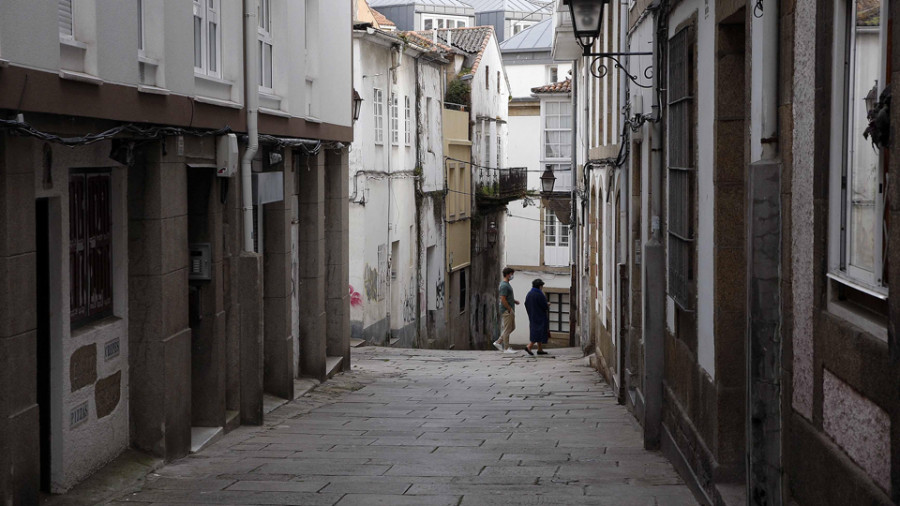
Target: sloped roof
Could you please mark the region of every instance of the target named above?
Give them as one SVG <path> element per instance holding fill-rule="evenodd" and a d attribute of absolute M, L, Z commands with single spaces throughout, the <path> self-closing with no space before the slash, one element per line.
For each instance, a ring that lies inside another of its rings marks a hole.
<path fill-rule="evenodd" d="M 548 14 L 552 13 L 550 7 L 554 2 L 535 0 L 531 1 L 527 0 L 461 0 L 465 3 L 470 5 L 475 9 L 476 13 L 485 12 L 504 11 L 521 12 L 530 13 L 540 10 Z"/>
<path fill-rule="evenodd" d="M 435 43 L 431 36 L 431 32 L 422 32 L 408 31 L 403 33 L 411 39 L 412 42 L 429 50 L 434 51 L 458 52 L 459 51 L 443 43 L 439 42 Z"/>
<path fill-rule="evenodd" d="M 471 8 L 471 6 L 466 3 L 459 0 L 369 0 L 369 4 L 376 7 L 385 6 L 414 5 L 423 5 L 442 6 Z"/>
<path fill-rule="evenodd" d="M 551 17 L 520 32 L 512 37 L 501 43 L 500 47 L 502 52 L 518 52 L 549 51 L 552 49 L 553 37 L 554 32 Z"/>
<path fill-rule="evenodd" d="M 571 85 L 571 79 L 566 79 L 565 81 L 559 82 L 537 87 L 531 89 L 532 93 L 538 94 L 545 93 L 571 93 L 572 90 Z"/>
<path fill-rule="evenodd" d="M 375 20 L 380 27 L 396 27 L 395 23 L 394 23 L 381 13 L 375 9 L 370 7 L 370 10 Z"/>
<path fill-rule="evenodd" d="M 484 50 L 493 32 L 493 26 L 481 26 L 477 27 L 467 27 L 448 29 L 437 29 L 437 35 L 438 39 L 443 45 L 448 45 L 448 32 L 450 32 L 450 45 L 468 54 L 477 54 Z M 414 33 L 430 40 L 432 37 L 432 31 L 419 31 Z"/>

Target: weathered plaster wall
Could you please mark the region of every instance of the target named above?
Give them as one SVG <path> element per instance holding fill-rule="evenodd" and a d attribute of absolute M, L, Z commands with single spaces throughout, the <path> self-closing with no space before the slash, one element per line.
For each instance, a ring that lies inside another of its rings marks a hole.
<path fill-rule="evenodd" d="M 34 197 L 52 199 L 50 253 L 51 325 L 51 489 L 57 493 L 67 490 L 111 460 L 127 447 L 129 441 L 128 398 L 128 269 L 127 212 L 127 170 L 109 158 L 110 143 L 104 142 L 93 145 L 72 149 L 56 145 L 51 146 L 53 164 L 51 181 L 48 188 L 44 183 L 45 175 L 41 166 L 33 169 Z M 113 316 L 72 330 L 68 316 L 70 312 L 69 205 L 69 171 L 77 168 L 111 169 L 111 211 L 113 219 Z M 88 419 L 74 426 L 70 425 L 70 413 L 85 402 L 88 407 Z M 119 355 L 104 359 L 104 346 L 118 338 Z M 32 140 L 28 145 L 34 152 L 34 160 L 42 160 L 42 143 Z"/>

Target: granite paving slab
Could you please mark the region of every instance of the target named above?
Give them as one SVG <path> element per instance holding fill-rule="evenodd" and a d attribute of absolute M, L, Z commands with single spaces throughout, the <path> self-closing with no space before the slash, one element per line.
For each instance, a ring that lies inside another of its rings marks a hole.
<path fill-rule="evenodd" d="M 267 414 L 263 426 L 237 428 L 204 450 L 159 468 L 139 484 L 101 503 L 109 504 L 342 505 L 562 505 L 680 506 L 698 504 L 669 462 L 659 453 L 642 449 L 641 429 L 596 372 L 587 365 L 579 349 L 553 349 L 555 360 L 530 360 L 489 351 L 454 351 L 399 349 L 367 346 L 352 349 L 351 368 Z"/>

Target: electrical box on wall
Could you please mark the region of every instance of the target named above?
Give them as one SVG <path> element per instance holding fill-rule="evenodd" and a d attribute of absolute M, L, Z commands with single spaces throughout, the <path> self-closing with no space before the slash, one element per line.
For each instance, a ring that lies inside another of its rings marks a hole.
<path fill-rule="evenodd" d="M 207 281 L 211 280 L 212 275 L 211 266 L 211 247 L 210 243 L 193 243 L 189 245 L 189 280 L 196 280 Z"/>
<path fill-rule="evenodd" d="M 238 164 L 238 146 L 236 134 L 230 133 L 217 137 L 216 162 L 216 168 L 217 176 L 222 177 L 232 177 L 237 172 Z"/>

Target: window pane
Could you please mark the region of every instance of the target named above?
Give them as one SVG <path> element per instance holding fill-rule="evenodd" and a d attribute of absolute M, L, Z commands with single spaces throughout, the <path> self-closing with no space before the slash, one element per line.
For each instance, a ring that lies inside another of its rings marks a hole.
<path fill-rule="evenodd" d="M 884 59 L 879 28 L 882 3 L 876 0 L 857 0 L 856 5 L 856 21 L 851 45 L 854 70 L 850 74 L 853 82 L 848 99 L 850 131 L 850 158 L 848 166 L 849 234 L 849 263 L 855 267 L 871 272 L 875 271 L 876 235 L 880 233 L 881 224 L 876 211 L 877 190 L 880 181 L 879 154 L 862 135 L 868 125 L 865 98 L 871 93 L 876 98 L 883 87 L 879 82 Z"/>
<path fill-rule="evenodd" d="M 208 44 L 209 48 L 209 71 L 214 73 L 218 72 L 217 65 L 217 60 L 218 56 L 217 51 L 217 24 L 210 22 L 208 30 L 209 32 Z"/>
<path fill-rule="evenodd" d="M 433 20 L 431 19 L 425 19 L 424 22 L 424 30 L 431 30 L 433 27 Z"/>
<path fill-rule="evenodd" d="M 199 16 L 194 16 L 194 67 L 201 68 L 203 67 L 202 56 L 202 20 Z"/>

